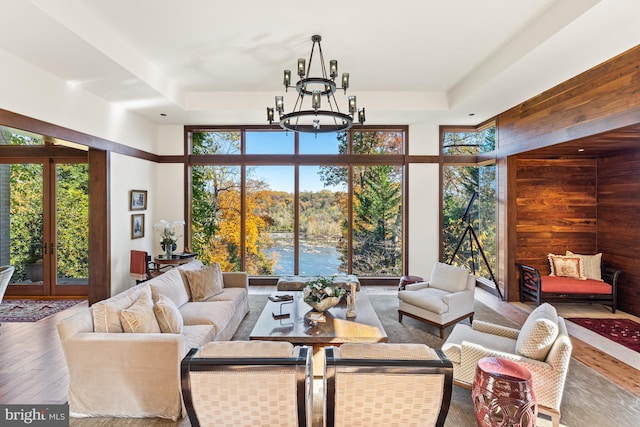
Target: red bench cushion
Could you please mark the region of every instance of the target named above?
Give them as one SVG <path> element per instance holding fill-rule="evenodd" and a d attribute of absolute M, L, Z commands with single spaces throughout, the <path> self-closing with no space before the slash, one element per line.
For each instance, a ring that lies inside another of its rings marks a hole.
<path fill-rule="evenodd" d="M 564 277 L 552 276 L 541 276 L 542 286 L 542 292 L 547 293 L 561 293 L 584 294 L 612 294 L 612 286 L 608 283 L 590 279 L 582 280 Z"/>

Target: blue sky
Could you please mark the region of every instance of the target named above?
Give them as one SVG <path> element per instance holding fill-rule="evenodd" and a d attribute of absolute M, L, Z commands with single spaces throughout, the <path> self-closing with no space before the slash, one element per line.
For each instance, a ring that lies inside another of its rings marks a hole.
<path fill-rule="evenodd" d="M 247 132 L 246 149 L 247 154 L 292 154 L 294 150 L 294 134 L 290 132 Z M 252 168 L 256 176 L 261 178 L 268 182 L 272 190 L 285 191 L 293 193 L 294 189 L 294 166 L 257 166 Z M 301 154 L 338 154 L 338 142 L 334 133 L 318 134 L 300 133 L 300 146 L 299 150 Z M 324 187 L 318 175 L 319 166 L 300 166 L 300 191 L 318 191 L 325 189 L 332 191 L 347 191 L 342 187 Z"/>

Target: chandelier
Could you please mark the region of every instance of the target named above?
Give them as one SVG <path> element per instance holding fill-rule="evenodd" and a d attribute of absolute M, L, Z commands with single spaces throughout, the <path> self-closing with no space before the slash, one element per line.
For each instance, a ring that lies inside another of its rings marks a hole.
<path fill-rule="evenodd" d="M 338 87 L 335 80 L 338 75 L 338 65 L 337 60 L 329 60 L 329 74 L 327 72 L 321 46 L 321 36 L 313 35 L 311 39 L 313 43 L 307 64 L 304 58 L 299 58 L 297 64 L 297 72 L 299 79 L 295 86 L 292 85 L 292 74 L 290 70 L 284 70 L 284 79 L 285 93 L 290 88 L 295 88 L 298 94 L 293 110 L 288 113 L 284 112 L 284 96 L 275 96 L 275 108 L 267 106 L 267 119 L 270 125 L 274 122 L 275 110 L 279 115 L 279 124 L 283 129 L 296 132 L 310 132 L 314 133 L 341 132 L 347 131 L 353 126 L 356 113 L 358 122 L 362 125 L 365 121 L 365 108 L 357 109 L 356 96 L 347 96 L 349 114 L 340 112 L 335 95 L 336 90 L 343 90 L 345 96 L 349 85 L 349 73 L 343 73 L 341 81 L 342 87 Z M 316 45 L 317 43 L 321 72 L 321 77 L 312 77 L 310 73 Z M 303 102 L 306 95 L 311 101 L 311 109 L 303 109 Z M 326 108 L 322 109 L 323 97 L 326 97 Z"/>

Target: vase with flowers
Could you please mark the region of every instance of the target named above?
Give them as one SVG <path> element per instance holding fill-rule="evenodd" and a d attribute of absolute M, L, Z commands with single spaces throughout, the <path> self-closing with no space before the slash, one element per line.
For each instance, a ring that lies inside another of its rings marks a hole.
<path fill-rule="evenodd" d="M 160 244 L 165 255 L 165 259 L 170 259 L 173 257 L 173 253 L 177 248 L 177 240 L 182 236 L 177 235 L 177 227 L 185 224 L 184 220 L 170 222 L 165 220 L 161 220 L 153 226 L 154 230 L 160 231 Z"/>
<path fill-rule="evenodd" d="M 342 297 L 346 294 L 345 290 L 335 285 L 332 278 L 323 277 L 319 277 L 307 283 L 303 289 L 303 295 L 304 301 L 312 307 L 316 312 L 323 312 L 337 305 Z"/>

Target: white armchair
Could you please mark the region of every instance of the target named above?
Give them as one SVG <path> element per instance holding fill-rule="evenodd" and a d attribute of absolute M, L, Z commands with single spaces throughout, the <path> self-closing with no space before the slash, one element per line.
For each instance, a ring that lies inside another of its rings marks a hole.
<path fill-rule="evenodd" d="M 429 281 L 407 285 L 405 290 L 398 292 L 399 303 L 398 318 L 400 323 L 405 315 L 438 327 L 440 331 L 440 338 L 444 339 L 444 329 L 466 318 L 473 322 L 474 308 L 475 276 L 471 274 L 466 269 L 438 262 L 434 266 Z"/>
<path fill-rule="evenodd" d="M 480 321 L 473 321 L 472 326 L 464 325 L 456 325 L 442 348 L 444 352 L 451 361 L 454 369 L 454 380 L 457 385 L 470 388 L 473 383 L 478 360 L 485 357 L 497 357 L 513 361 L 532 372 L 533 388 L 538 404 L 538 411 L 550 415 L 554 427 L 559 426 L 560 414 L 560 405 L 572 351 L 572 345 L 563 318 L 558 316 L 554 307 L 546 303 L 533 310 L 520 330 Z"/>

